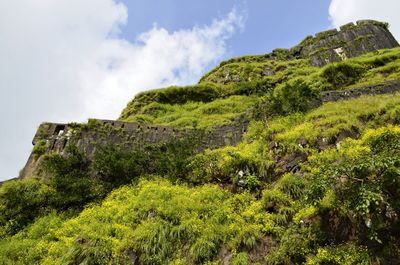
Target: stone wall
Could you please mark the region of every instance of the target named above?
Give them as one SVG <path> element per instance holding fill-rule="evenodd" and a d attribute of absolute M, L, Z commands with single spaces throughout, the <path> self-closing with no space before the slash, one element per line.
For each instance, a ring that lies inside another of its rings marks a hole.
<path fill-rule="evenodd" d="M 355 23 L 357 24 L 351 23 L 344 25 L 338 30 L 334 29 L 319 33 L 312 37 L 307 38 L 297 46 L 291 49 L 291 53 L 296 57 L 305 58 L 309 58 L 312 65 L 315 66 L 322 66 L 329 63 L 341 61 L 352 57 L 356 57 L 366 53 L 381 49 L 398 47 L 399 44 L 390 32 L 386 23 L 370 20 L 362 20 Z"/>
<path fill-rule="evenodd" d="M 34 137 L 32 142 L 34 146 L 39 145 L 45 146 L 45 153 L 53 152 L 62 154 L 70 144 L 76 146 L 90 158 L 95 154 L 97 145 L 116 145 L 128 150 L 140 150 L 144 145 L 151 144 L 159 144 L 174 140 L 189 138 L 193 139 L 193 144 L 199 151 L 209 148 L 217 148 L 230 145 L 235 145 L 241 141 L 243 134 L 247 131 L 248 121 L 244 118 L 239 118 L 230 124 L 217 126 L 207 130 L 200 130 L 180 128 L 176 128 L 167 126 L 133 123 L 108 120 L 91 120 L 86 124 L 76 124 L 44 123 L 40 125 Z M 20 174 L 20 178 L 24 178 L 32 176 L 36 174 L 41 161 L 41 154 L 32 152 L 24 168 Z"/>
<path fill-rule="evenodd" d="M 384 82 L 376 84 L 348 90 L 338 91 L 332 91 L 322 92 L 320 96 L 321 100 L 324 102 L 343 100 L 355 98 L 359 97 L 363 95 L 371 95 L 386 94 L 391 93 L 400 92 L 400 79 L 393 80 Z"/>

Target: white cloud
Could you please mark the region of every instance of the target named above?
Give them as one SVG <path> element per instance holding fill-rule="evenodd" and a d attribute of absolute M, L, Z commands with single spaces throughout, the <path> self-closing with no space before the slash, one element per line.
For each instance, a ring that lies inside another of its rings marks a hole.
<path fill-rule="evenodd" d="M 171 32 L 157 26 L 139 36 L 134 43 L 119 37 L 120 28 L 126 23 L 128 13 L 125 6 L 113 0 L 39 0 L 25 0 L 23 1 L 3 1 L 0 5 L 0 116 L 2 123 L 0 129 L 0 180 L 16 175 L 25 162 L 31 148 L 30 141 L 39 123 L 43 121 L 85 121 L 88 117 L 109 118 L 117 118 L 123 107 L 138 91 L 175 84 L 181 85 L 196 82 L 207 66 L 221 58 L 226 52 L 226 42 L 230 36 L 243 26 L 243 17 L 233 11 L 224 18 L 213 21 L 210 25 Z"/>
<path fill-rule="evenodd" d="M 116 117 L 134 93 L 150 88 L 164 87 L 173 84 L 187 84 L 196 82 L 207 66 L 221 57 L 226 51 L 225 42 L 233 34 L 237 28 L 242 26 L 242 18 L 233 11 L 224 19 L 215 21 L 209 26 L 187 30 L 182 30 L 170 33 L 165 29 L 155 26 L 149 31 L 140 35 L 135 44 L 119 39 L 105 41 L 82 68 L 81 76 L 83 81 L 82 86 L 86 94 L 84 97 L 87 109 L 98 117 Z"/>
<path fill-rule="evenodd" d="M 397 39 L 400 39 L 400 17 L 398 13 L 400 6 L 400 2 L 397 0 L 332 0 L 329 8 L 329 12 L 332 23 L 335 27 L 338 27 L 349 22 L 355 22 L 356 20 L 367 19 L 373 19 L 382 21 L 389 22 L 391 27 L 390 28 L 391 31 Z"/>

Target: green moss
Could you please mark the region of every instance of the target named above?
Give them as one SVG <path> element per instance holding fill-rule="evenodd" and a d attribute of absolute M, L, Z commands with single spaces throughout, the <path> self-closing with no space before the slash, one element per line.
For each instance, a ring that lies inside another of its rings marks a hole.
<path fill-rule="evenodd" d="M 46 153 L 46 151 L 49 149 L 49 145 L 46 140 L 40 140 L 38 141 L 37 141 L 32 151 L 32 154 L 36 155 L 38 157 Z"/>

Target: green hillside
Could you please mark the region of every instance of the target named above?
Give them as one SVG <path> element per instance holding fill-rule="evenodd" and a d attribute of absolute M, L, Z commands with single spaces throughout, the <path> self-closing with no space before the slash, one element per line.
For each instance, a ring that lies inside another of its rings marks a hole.
<path fill-rule="evenodd" d="M 311 66 L 308 60 L 304 59 L 278 61 L 269 59 L 265 59 L 261 56 L 248 56 L 236 58 L 223 62 L 216 68 L 202 78 L 198 85 L 186 87 L 173 87 L 143 92 L 137 95 L 122 112 L 120 120 L 187 127 L 206 127 L 230 122 L 234 117 L 242 114 L 261 103 L 286 96 L 281 94 L 289 87 L 301 83 L 310 90 L 310 95 L 323 91 L 353 89 L 367 85 L 400 78 L 400 48 L 382 50 L 344 61 L 339 63 L 329 64 L 322 68 Z M 291 111 L 290 107 L 286 112 Z"/>
<path fill-rule="evenodd" d="M 400 94 L 365 95 L 354 99 L 325 102 L 321 101 L 321 92 L 336 90 L 361 89 L 366 86 L 400 78 L 400 47 L 374 52 L 321 67 L 313 67 L 307 59 L 271 59 L 262 55 L 234 58 L 224 62 L 203 77 L 198 84 L 186 87 L 172 87 L 142 92 L 135 97 L 122 112 L 119 120 L 179 127 L 210 129 L 214 126 L 231 123 L 244 116 L 251 124 L 239 145 L 196 152 L 190 139 L 166 142 L 167 152 L 163 151 L 164 146 L 150 144 L 137 151 L 124 151 L 115 146 L 102 146 L 96 153 L 93 161 L 73 146 L 63 155 L 54 153 L 45 155 L 43 170 L 46 178 L 32 178 L 4 183 L 0 188 L 0 264 L 283 264 L 398 264 L 400 254 Z M 40 145 L 33 151 L 41 153 Z"/>

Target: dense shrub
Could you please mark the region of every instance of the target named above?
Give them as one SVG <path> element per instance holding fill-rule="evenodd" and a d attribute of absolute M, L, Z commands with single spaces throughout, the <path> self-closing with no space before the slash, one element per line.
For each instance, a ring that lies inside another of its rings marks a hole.
<path fill-rule="evenodd" d="M 139 150 L 127 151 L 115 146 L 107 146 L 99 147 L 94 157 L 92 168 L 93 174 L 99 177 L 102 181 L 106 182 L 113 187 L 117 187 L 124 184 L 128 184 L 142 175 L 151 174 L 160 174 L 175 181 L 184 176 L 188 158 L 193 154 L 197 147 L 196 142 L 190 138 L 182 140 L 174 140 L 166 143 L 158 144 L 151 144 L 145 145 Z"/>
<path fill-rule="evenodd" d="M 254 191 L 259 189 L 261 186 L 261 182 L 266 180 L 270 177 L 271 161 L 268 161 L 264 155 L 265 149 L 261 146 L 259 142 L 255 142 L 251 145 L 240 145 L 236 147 L 227 147 L 214 150 L 207 150 L 194 156 L 189 159 L 189 163 L 187 167 L 188 172 L 186 178 L 190 182 L 196 184 L 213 183 L 228 184 L 232 184 L 237 188 L 242 189 L 242 188 Z"/>
<path fill-rule="evenodd" d="M 104 197 L 106 192 L 100 181 L 91 177 L 90 172 L 90 163 L 86 156 L 74 146 L 67 146 L 66 155 L 62 156 L 58 154 L 52 154 L 45 157 L 43 163 L 44 170 L 51 176 L 49 180 L 51 186 L 54 188 L 55 192 L 51 204 L 57 209 L 64 210 L 72 208 L 81 209 L 84 205 L 88 203 Z"/>
<path fill-rule="evenodd" d="M 128 118 L 131 114 L 137 114 L 141 107 L 145 106 L 153 102 L 165 104 L 183 104 L 189 102 L 209 102 L 214 100 L 220 97 L 222 92 L 220 88 L 213 84 L 207 84 L 205 85 L 200 85 L 181 87 L 173 86 L 165 89 L 161 89 L 144 92 L 138 94 L 128 105 L 121 115 L 120 119 L 124 119 Z"/>
<path fill-rule="evenodd" d="M 173 185 L 167 181 L 158 179 L 151 181 L 140 181 L 137 185 L 123 187 L 115 191 L 100 205 L 93 205 L 85 210 L 78 216 L 60 223 L 55 216 L 44 217 L 45 221 L 40 219 L 31 227 L 5 242 L 0 242 L 0 256 L 3 262 L 17 264 L 22 261 L 31 262 L 33 255 L 36 263 L 45 264 L 108 264 L 119 261 L 123 264 L 129 264 L 135 262 L 142 264 L 166 264 L 178 260 L 183 264 L 201 264 L 216 260 L 223 242 L 233 252 L 240 252 L 254 245 L 262 235 L 275 229 L 274 223 L 255 199 L 248 193 L 234 195 L 215 186 L 208 185 L 192 188 L 182 185 Z M 246 254 L 240 254 L 235 257 L 235 264 L 246 264 Z M 52 236 L 46 236 L 49 232 Z"/>
<path fill-rule="evenodd" d="M 143 154 L 143 153 L 134 151 L 132 152 L 125 151 L 115 146 L 99 146 L 95 154 L 92 166 L 94 173 L 99 178 L 110 186 L 110 189 L 129 183 L 139 176 L 146 172 L 146 165 L 152 162 L 150 157 Z"/>
<path fill-rule="evenodd" d="M 332 264 L 333 265 L 351 265 L 355 264 L 362 265 L 367 265 L 371 264 L 371 259 L 368 253 L 366 248 L 357 246 L 352 244 L 344 245 L 343 246 L 333 247 L 319 248 L 317 254 L 314 256 L 308 256 L 306 264 L 309 265 Z"/>
<path fill-rule="evenodd" d="M 330 64 L 325 67 L 322 72 L 322 77 L 326 79 L 331 85 L 332 83 L 334 90 L 348 85 L 351 85 L 357 82 L 365 71 L 364 67 L 358 64 L 349 62 L 339 62 L 341 63 Z"/>
<path fill-rule="evenodd" d="M 255 94 L 264 94 L 271 91 L 277 83 L 271 78 L 262 78 L 264 79 L 245 82 L 241 82 L 237 84 L 233 85 L 230 85 L 233 87 L 231 93 L 237 95 L 247 95 L 247 96 Z"/>
<path fill-rule="evenodd" d="M 47 151 L 49 147 L 47 142 L 43 140 L 38 141 L 36 144 L 35 144 L 33 149 L 32 152 L 34 155 L 39 156 L 40 156 L 46 152 L 46 149 Z"/>
<path fill-rule="evenodd" d="M 273 265 L 278 264 L 303 264 L 306 260 L 306 256 L 315 251 L 315 247 L 319 244 L 323 242 L 323 236 L 317 226 L 312 224 L 308 225 L 296 226 L 298 225 L 291 226 L 284 232 L 280 239 L 280 243 L 278 247 L 272 249 L 270 253 L 265 257 L 265 261 L 269 264 Z"/>
<path fill-rule="evenodd" d="M 263 118 L 272 116 L 277 114 L 280 115 L 287 115 L 293 113 L 300 112 L 304 112 L 318 105 L 319 103 L 318 98 L 316 93 L 312 91 L 310 87 L 307 82 L 301 79 L 297 79 L 291 82 L 287 82 L 275 88 L 273 92 L 267 95 L 264 101 L 255 108 L 253 112 L 253 115 L 258 118 Z"/>
<path fill-rule="evenodd" d="M 341 213 L 345 216 L 351 216 L 352 225 L 358 232 L 359 240 L 366 242 L 388 242 L 392 240 L 391 235 L 397 233 L 395 228 L 398 223 L 397 216 L 397 210 L 400 206 L 400 176 L 399 172 L 400 162 L 400 130 L 396 127 L 389 127 L 376 130 L 368 130 L 361 140 L 349 140 L 342 143 L 340 153 L 329 150 L 310 158 L 312 167 L 317 174 L 311 175 L 307 189 L 307 198 L 310 202 L 315 203 L 326 201 L 326 197 L 330 197 L 330 209 Z"/>
<path fill-rule="evenodd" d="M 33 221 L 37 217 L 48 212 L 49 203 L 56 192 L 47 184 L 37 179 L 27 179 L 25 180 L 17 180 L 6 183 L 0 187 L 0 237 L 9 234 L 14 234 Z"/>
<path fill-rule="evenodd" d="M 195 102 L 191 102 L 181 105 L 176 104 L 174 105 L 153 102 L 141 108 L 137 114 L 128 116 L 124 121 L 133 122 L 142 122 L 172 126 L 177 127 L 184 127 L 202 129 L 220 125 L 232 123 L 233 120 L 247 111 L 258 101 L 257 97 L 253 96 L 229 96 L 231 97 L 217 99 L 209 103 Z"/>

